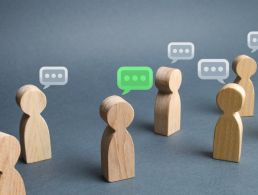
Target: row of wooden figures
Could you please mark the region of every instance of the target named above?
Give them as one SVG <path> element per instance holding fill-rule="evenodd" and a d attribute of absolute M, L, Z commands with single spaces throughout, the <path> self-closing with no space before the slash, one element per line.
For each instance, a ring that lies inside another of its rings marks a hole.
<path fill-rule="evenodd" d="M 46 160 L 51 158 L 51 147 L 49 131 L 47 124 L 40 114 L 45 109 L 47 101 L 45 94 L 35 86 L 31 85 L 25 85 L 19 89 L 16 95 L 16 100 L 23 113 L 20 125 L 20 142 L 13 136 L 0 132 L 0 195 L 21 195 L 26 194 L 23 180 L 15 168 L 18 159 L 21 154 L 26 163 L 32 163 Z M 237 75 L 235 82 L 226 85 L 218 92 L 217 99 L 218 106 L 223 112 L 216 125 L 214 134 L 213 157 L 217 159 L 238 162 L 240 161 L 242 139 L 243 127 L 240 115 L 243 116 L 252 116 L 254 112 L 254 88 L 250 78 L 256 71 L 257 66 L 255 60 L 247 56 L 243 55 L 236 58 L 233 64 L 233 69 Z M 134 109 L 127 101 L 118 96 L 110 96 L 103 101 L 100 107 L 100 115 L 107 124 L 101 142 L 101 166 L 104 177 L 110 182 L 113 182 L 134 177 L 135 173 L 135 169 L 134 146 L 133 141 L 127 129 L 133 120 L 134 116 Z M 181 112 L 181 103 L 178 91 L 180 87 L 182 79 L 181 70 L 168 67 L 160 67 L 156 74 L 155 84 L 158 89 L 155 106 L 154 128 L 156 133 L 167 136 L 169 136 L 180 130 Z"/>
<path fill-rule="evenodd" d="M 253 116 L 254 112 L 254 104 L 255 96 L 253 84 L 250 78 L 256 71 L 257 65 L 255 60 L 245 55 L 241 55 L 236 58 L 233 63 L 233 69 L 237 76 L 234 83 L 230 83 L 224 86 L 217 94 L 217 105 L 223 113 L 220 117 L 215 127 L 213 149 L 213 158 L 216 159 L 236 162 L 240 162 L 242 140 L 243 128 L 241 116 Z M 109 182 L 113 182 L 134 177 L 135 173 L 134 164 L 134 146 L 133 141 L 126 128 L 130 125 L 134 116 L 134 111 L 131 105 L 119 96 L 110 96 L 103 101 L 100 107 L 100 114 L 104 121 L 108 124 L 103 135 L 101 145 L 101 162 L 103 175 Z M 178 91 L 180 87 L 182 79 L 181 70 L 168 67 L 161 67 L 157 70 L 155 84 L 158 89 L 154 112 L 154 132 L 162 135 L 169 136 L 180 130 L 181 112 L 181 103 Z"/>

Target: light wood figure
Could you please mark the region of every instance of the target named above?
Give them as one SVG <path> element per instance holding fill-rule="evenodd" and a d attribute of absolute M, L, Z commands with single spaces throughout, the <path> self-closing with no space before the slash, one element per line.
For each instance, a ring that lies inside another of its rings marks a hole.
<path fill-rule="evenodd" d="M 239 85 L 234 83 L 231 83 L 224 86 L 219 92 L 217 96 L 217 104 L 223 113 L 220 117 L 216 125 L 214 134 L 213 153 L 213 158 L 216 159 L 236 162 L 240 162 L 241 150 L 242 143 L 243 127 L 241 118 L 239 112 L 243 104 L 245 97 L 245 92 L 243 88 Z"/>
<path fill-rule="evenodd" d="M 175 133 L 180 130 L 181 116 L 181 103 L 180 96 L 178 91 L 180 87 L 182 79 L 182 75 L 180 70 L 178 69 L 167 67 L 161 67 L 157 70 L 155 84 L 158 89 L 158 93 L 157 93 L 155 105 L 154 128 L 155 133 L 167 136 L 169 136 Z"/>
<path fill-rule="evenodd" d="M 20 137 L 22 156 L 26 163 L 32 163 L 41 161 L 46 160 L 51 158 L 51 147 L 49 131 L 47 124 L 44 119 L 40 113 L 46 108 L 47 100 L 45 94 L 39 89 L 35 86 L 31 85 L 25 85 L 18 90 L 16 96 L 16 100 L 21 109 L 24 113 L 21 120 L 20 127 Z"/>
<path fill-rule="evenodd" d="M 134 146 L 133 141 L 129 133 L 126 128 L 130 125 L 134 117 L 134 111 L 131 105 L 125 100 L 118 96 L 110 96 L 105 99 L 102 103 L 100 107 L 100 114 L 103 119 L 108 125 L 106 128 L 102 137 L 101 146 L 101 165 L 103 174 L 107 181 L 112 182 L 131 178 L 135 176 L 135 159 Z"/>
<path fill-rule="evenodd" d="M 232 68 L 237 75 L 237 77 L 234 82 L 242 86 L 246 92 L 246 96 L 243 107 L 240 111 L 240 115 L 243 116 L 252 116 L 255 114 L 254 113 L 255 93 L 253 84 L 251 80 L 251 76 L 255 74 L 257 67 L 256 61 L 252 58 L 248 56 L 244 55 L 240 55 L 234 60 Z"/>
<path fill-rule="evenodd" d="M 21 149 L 20 150 L 20 145 L 17 139 L 13 136 L 0 132 L 0 195 L 25 195 L 26 193 L 24 183 L 22 178 L 18 171 L 14 168 L 19 158 Z"/>

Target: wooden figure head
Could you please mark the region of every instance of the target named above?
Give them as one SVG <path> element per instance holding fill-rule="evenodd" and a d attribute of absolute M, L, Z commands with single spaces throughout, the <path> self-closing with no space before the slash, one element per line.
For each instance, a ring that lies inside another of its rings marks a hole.
<path fill-rule="evenodd" d="M 178 91 L 178 90 L 180 87 L 182 80 L 182 74 L 180 70 L 178 69 L 167 67 L 160 67 L 157 71 L 156 75 L 155 84 L 159 91 L 165 93 L 170 93 Z"/>
<path fill-rule="evenodd" d="M 20 107 L 23 112 L 29 115 L 38 114 L 42 112 L 45 108 L 47 103 L 47 100 L 45 95 L 40 89 L 33 85 L 23 85 L 17 92 L 16 97 L 16 101 L 17 103 Z"/>
<path fill-rule="evenodd" d="M 134 110 L 130 104 L 122 98 L 118 96 L 112 95 L 114 96 L 107 97 L 102 103 L 100 107 L 100 114 L 103 119 L 112 129 L 117 130 L 124 129 L 128 127 L 131 123 L 133 121 L 134 115 Z"/>
<path fill-rule="evenodd" d="M 252 58 L 246 55 L 241 55 L 237 57 L 236 57 L 233 63 L 233 67 L 232 65 L 233 70 L 239 77 L 244 78 L 249 78 L 253 75 L 254 75 L 257 69 L 257 65 L 255 60 Z"/>
<path fill-rule="evenodd" d="M 15 137 L 5 133 L 1 132 L 0 133 L 0 172 L 3 172 L 6 167 L 15 167 L 19 157 L 21 149 L 20 148 L 20 144 L 16 138 Z"/>
<path fill-rule="evenodd" d="M 245 92 L 243 88 L 239 85 L 234 83 L 230 83 L 226 85 L 218 92 L 217 99 L 217 104 L 220 109 L 225 113 L 233 114 L 234 113 L 240 111 L 241 108 L 243 104 L 245 97 Z"/>

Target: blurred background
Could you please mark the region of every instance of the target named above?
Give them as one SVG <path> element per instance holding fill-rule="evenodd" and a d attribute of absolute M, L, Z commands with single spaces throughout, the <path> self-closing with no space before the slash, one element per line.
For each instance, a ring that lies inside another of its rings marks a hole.
<path fill-rule="evenodd" d="M 17 167 L 24 179 L 28 195 L 80 194 L 257 194 L 258 190 L 257 180 L 258 176 L 258 128 L 257 115 L 243 119 L 244 131 L 242 158 L 239 164 L 217 161 L 211 159 L 214 127 L 220 114 L 215 102 L 217 92 L 224 85 L 214 80 L 200 80 L 197 75 L 197 63 L 202 58 L 225 58 L 231 63 L 238 54 L 245 54 L 257 59 L 257 52 L 252 54 L 247 45 L 247 32 L 258 30 L 257 15 L 258 0 L 242 0 L 217 1 L 207 0 L 156 0 L 111 0 L 107 1 L 101 0 L 46 0 L 42 1 L 36 0 L 0 0 L 0 130 L 19 137 L 19 122 L 22 114 L 15 102 L 15 94 L 19 87 L 28 83 L 36 85 L 43 90 L 39 82 L 39 69 L 43 66 L 66 66 L 69 72 L 69 83 L 64 86 L 52 86 L 44 91 L 48 100 L 48 105 L 42 114 L 49 126 L 52 141 L 53 159 L 26 166 L 21 159 Z M 182 131 L 169 138 L 153 134 L 153 114 L 156 91 L 155 85 L 150 91 L 133 91 L 123 97 L 135 108 L 135 119 L 128 129 L 134 140 L 136 155 L 136 178 L 112 184 L 103 181 L 100 168 L 100 140 L 106 124 L 99 116 L 99 105 L 105 97 L 115 94 L 120 96 L 122 92 L 116 85 L 116 71 L 121 66 L 151 66 L 154 72 L 161 66 L 179 67 L 184 77 L 180 90 L 182 105 Z M 195 45 L 195 59 L 187 61 L 179 61 L 172 65 L 167 56 L 167 44 L 172 41 L 192 41 Z M 230 67 L 230 76 L 225 82 L 232 82 L 235 76 Z M 252 79 L 257 92 L 258 79 L 256 74 Z M 258 108 L 256 103 L 255 110 L 256 114 Z"/>

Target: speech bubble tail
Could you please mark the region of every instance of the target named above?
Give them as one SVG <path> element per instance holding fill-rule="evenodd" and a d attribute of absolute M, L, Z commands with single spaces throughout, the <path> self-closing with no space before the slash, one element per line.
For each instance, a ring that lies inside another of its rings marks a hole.
<path fill-rule="evenodd" d="M 177 62 L 179 60 L 172 60 L 171 62 L 172 64 Z"/>
<path fill-rule="evenodd" d="M 124 90 L 122 94 L 123 95 L 125 95 L 131 91 L 129 90 Z"/>
<path fill-rule="evenodd" d="M 43 89 L 45 90 L 46 89 L 50 87 L 50 85 L 45 85 Z"/>
<path fill-rule="evenodd" d="M 220 84 L 225 84 L 225 81 L 221 79 L 218 79 L 218 82 L 222 83 Z"/>
<path fill-rule="evenodd" d="M 258 48 L 255 48 L 251 50 L 251 53 L 253 53 L 257 51 L 258 49 Z"/>

